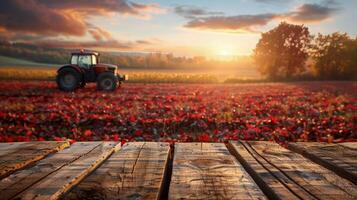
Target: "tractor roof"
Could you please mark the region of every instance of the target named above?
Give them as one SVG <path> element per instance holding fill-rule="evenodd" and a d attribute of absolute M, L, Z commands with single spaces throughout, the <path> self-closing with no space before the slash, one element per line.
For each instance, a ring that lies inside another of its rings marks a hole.
<path fill-rule="evenodd" d="M 99 53 L 97 52 L 85 50 L 81 50 L 77 52 L 73 52 L 70 54 L 75 55 L 94 55 L 99 56 Z"/>

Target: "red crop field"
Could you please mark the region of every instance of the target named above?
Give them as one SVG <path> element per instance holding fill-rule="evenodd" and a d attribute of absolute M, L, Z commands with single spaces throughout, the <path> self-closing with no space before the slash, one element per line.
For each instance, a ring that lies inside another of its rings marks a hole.
<path fill-rule="evenodd" d="M 96 91 L 94 84 L 72 93 L 59 92 L 54 82 L 47 82 L 35 81 L 31 82 L 3 81 L 0 85 L 0 142 L 39 140 L 62 140 L 81 141 L 85 140 L 146 141 L 186 142 L 191 141 L 218 142 L 241 139 L 250 140 L 271 140 L 281 143 L 289 141 L 324 141 L 333 142 L 356 141 L 357 137 L 357 99 L 357 84 L 352 82 L 324 82 L 269 84 L 241 84 L 233 85 L 219 84 L 215 85 L 205 84 L 127 84 L 112 93 Z"/>

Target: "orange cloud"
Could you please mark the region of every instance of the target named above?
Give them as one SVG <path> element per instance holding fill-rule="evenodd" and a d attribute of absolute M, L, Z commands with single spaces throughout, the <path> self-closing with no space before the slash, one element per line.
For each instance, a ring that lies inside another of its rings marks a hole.
<path fill-rule="evenodd" d="M 95 27 L 93 28 L 88 31 L 93 37 L 95 39 L 98 41 L 107 40 L 113 40 L 112 35 L 107 31 L 98 27 Z"/>
<path fill-rule="evenodd" d="M 78 17 L 71 13 L 63 13 L 57 10 L 48 9 L 45 5 L 40 4 L 34 0 L 2 0 L 0 8 L 0 27 L 8 31 L 13 32 L 32 33 L 52 36 L 61 34 L 62 35 L 73 35 L 77 36 L 84 35 L 86 31 L 87 25 L 83 19 Z"/>
<path fill-rule="evenodd" d="M 34 34 L 46 36 L 57 36 L 61 35 L 82 36 L 89 32 L 95 39 L 104 38 L 108 38 L 108 33 L 104 33 L 103 31 L 93 27 L 88 21 L 90 16 L 106 15 L 111 13 L 115 13 L 138 16 L 146 16 L 147 13 L 156 12 L 161 9 L 159 5 L 155 4 L 141 4 L 135 3 L 125 0 L 108 0 L 104 1 L 90 0 L 78 0 L 76 1 L 70 0 L 2 0 L 0 8 L 0 29 L 5 29 L 9 32 L 15 32 L 25 34 Z"/>
<path fill-rule="evenodd" d="M 251 15 L 246 15 L 226 16 L 219 12 L 213 12 L 193 7 L 192 8 L 185 6 L 179 6 L 175 8 L 175 13 L 190 20 L 183 26 L 188 28 L 204 30 L 221 31 L 237 33 L 244 32 L 257 32 L 257 28 L 266 25 L 270 22 L 276 20 L 286 20 L 298 23 L 314 23 L 323 21 L 332 17 L 339 9 L 335 7 L 336 3 L 332 0 L 328 0 L 322 4 L 302 4 L 295 10 L 285 13 L 270 13 Z M 271 0 L 259 0 L 259 2 L 271 2 Z"/>

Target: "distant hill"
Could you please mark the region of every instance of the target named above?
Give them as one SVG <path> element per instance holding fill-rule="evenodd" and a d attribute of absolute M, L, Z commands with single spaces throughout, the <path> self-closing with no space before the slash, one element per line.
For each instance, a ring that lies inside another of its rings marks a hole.
<path fill-rule="evenodd" d="M 107 52 L 103 53 L 106 54 L 116 56 L 122 56 L 135 57 L 146 56 L 151 53 L 145 52 L 131 52 L 119 51 L 117 52 Z"/>
<path fill-rule="evenodd" d="M 26 66 L 33 67 L 43 67 L 58 66 L 58 64 L 48 64 L 35 62 L 23 59 L 9 57 L 0 55 L 0 67 L 19 67 L 17 66 L 26 67 Z"/>

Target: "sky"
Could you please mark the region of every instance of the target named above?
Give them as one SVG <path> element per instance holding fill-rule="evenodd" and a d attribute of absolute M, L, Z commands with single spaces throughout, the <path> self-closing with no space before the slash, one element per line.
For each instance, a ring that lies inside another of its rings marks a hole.
<path fill-rule="evenodd" d="M 210 57 L 247 55 L 251 54 L 262 33 L 274 28 L 282 21 L 307 26 L 312 34 L 322 33 L 327 34 L 335 32 L 347 32 L 352 38 L 357 36 L 357 27 L 354 19 L 357 18 L 357 0 L 229 0 L 99 0 L 0 0 L 0 39 L 15 42 L 20 42 L 38 45 L 46 47 L 85 49 L 94 49 L 104 51 L 147 52 L 156 52 L 171 53 L 177 56 L 203 56 Z"/>

